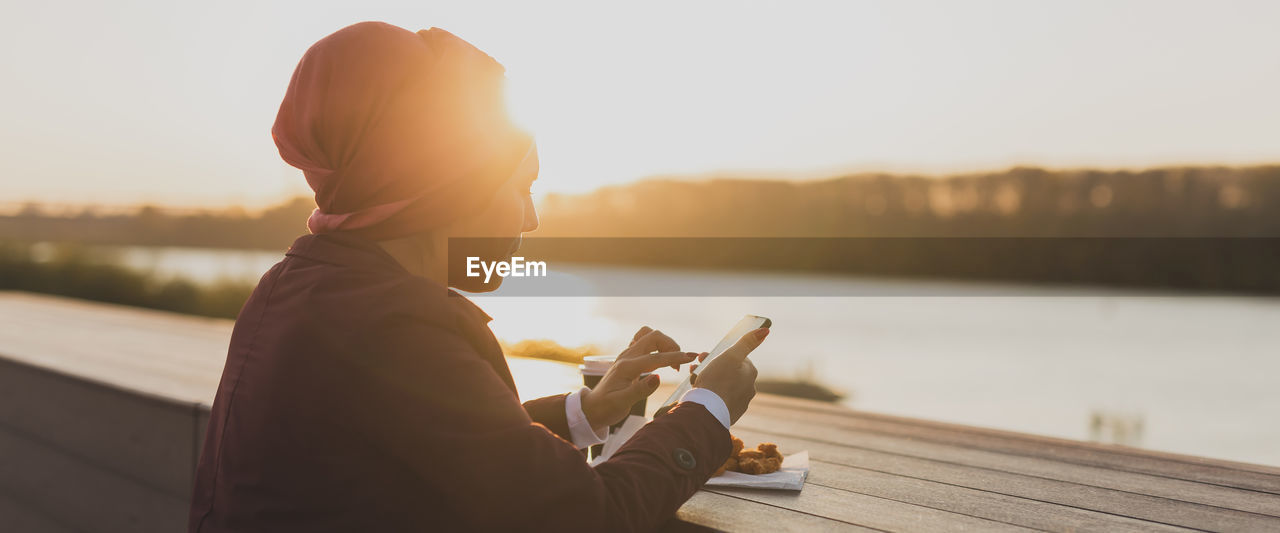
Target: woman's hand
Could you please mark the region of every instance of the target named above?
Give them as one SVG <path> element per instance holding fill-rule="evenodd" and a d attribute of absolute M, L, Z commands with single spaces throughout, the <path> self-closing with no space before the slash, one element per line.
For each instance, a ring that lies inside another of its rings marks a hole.
<path fill-rule="evenodd" d="M 597 428 L 614 424 L 624 419 L 630 412 L 633 405 L 654 392 L 660 384 L 660 377 L 655 374 L 641 380 L 640 375 L 667 365 L 678 371 L 680 365 L 693 361 L 700 354 L 681 351 L 675 341 L 659 331 L 646 327 L 641 328 L 634 336 L 630 346 L 621 353 L 597 385 L 585 393 L 581 399 L 583 411 L 590 425 Z"/>
<path fill-rule="evenodd" d="M 746 333 L 732 346 L 715 359 L 694 377 L 693 382 L 694 387 L 705 388 L 715 393 L 724 401 L 730 412 L 730 424 L 735 423 L 744 414 L 756 392 L 755 385 L 757 370 L 747 356 L 761 344 L 770 331 L 768 328 L 759 328 Z"/>

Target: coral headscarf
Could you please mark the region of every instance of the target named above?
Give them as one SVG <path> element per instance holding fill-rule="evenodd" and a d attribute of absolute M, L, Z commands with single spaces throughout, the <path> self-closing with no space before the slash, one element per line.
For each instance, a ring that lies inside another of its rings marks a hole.
<path fill-rule="evenodd" d="M 311 233 L 347 231 L 373 239 L 389 239 L 428 230 L 484 209 L 498 188 L 525 162 L 536 157 L 532 136 L 510 123 L 503 97 L 504 67 L 493 58 L 449 32 L 435 27 L 415 33 L 383 22 L 360 22 L 336 31 L 312 45 L 297 65 L 271 132 L 283 160 L 304 172 L 318 206 L 306 223 Z"/>

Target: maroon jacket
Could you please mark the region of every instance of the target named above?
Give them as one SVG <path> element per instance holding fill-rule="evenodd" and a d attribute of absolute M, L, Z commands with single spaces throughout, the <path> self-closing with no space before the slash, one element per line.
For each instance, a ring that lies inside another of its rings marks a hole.
<path fill-rule="evenodd" d="M 666 522 L 730 454 L 730 434 L 703 405 L 685 402 L 639 431 L 611 460 L 592 469 L 570 441 L 562 395 L 521 403 L 501 350 L 487 325 L 490 317 L 459 293 L 407 272 L 373 241 L 336 233 L 301 236 L 263 277 L 237 318 L 196 475 L 188 529 L 193 532 L 252 531 L 449 531 L 462 530 L 581 531 L 651 530 Z"/>

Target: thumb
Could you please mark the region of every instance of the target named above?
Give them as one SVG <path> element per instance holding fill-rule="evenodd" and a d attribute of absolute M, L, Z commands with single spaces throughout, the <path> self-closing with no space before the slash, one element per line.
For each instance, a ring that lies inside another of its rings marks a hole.
<path fill-rule="evenodd" d="M 726 350 L 722 355 L 710 364 L 714 364 L 721 359 L 733 361 L 736 364 L 740 364 L 755 348 L 759 346 L 770 331 L 768 328 L 758 328 L 744 334 L 736 343 Z"/>
<path fill-rule="evenodd" d="M 657 390 L 661 380 L 657 374 L 652 374 L 644 378 L 638 379 L 631 383 L 627 389 L 627 394 L 633 401 L 639 401 L 639 399 L 647 397 Z"/>

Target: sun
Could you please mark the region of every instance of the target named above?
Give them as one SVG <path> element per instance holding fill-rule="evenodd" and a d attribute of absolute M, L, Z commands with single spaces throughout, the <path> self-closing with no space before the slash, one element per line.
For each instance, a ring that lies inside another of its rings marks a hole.
<path fill-rule="evenodd" d="M 536 136 L 539 131 L 535 114 L 535 103 L 530 100 L 530 95 L 526 86 L 516 79 L 508 77 L 504 83 L 504 103 L 508 117 L 519 128 Z"/>

